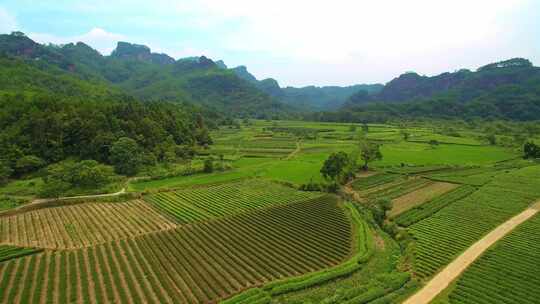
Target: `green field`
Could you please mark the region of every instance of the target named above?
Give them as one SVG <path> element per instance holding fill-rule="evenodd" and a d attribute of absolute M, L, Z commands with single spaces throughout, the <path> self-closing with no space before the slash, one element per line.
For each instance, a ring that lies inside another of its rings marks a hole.
<path fill-rule="evenodd" d="M 531 166 L 509 173 L 503 173 L 470 195 L 445 207 L 433 215 L 409 227 L 410 231 L 417 242 L 416 263 L 416 274 L 422 278 L 428 278 L 435 273 L 443 266 L 450 262 L 454 257 L 490 231 L 527 207 L 540 197 L 540 166 Z"/>
<path fill-rule="evenodd" d="M 135 200 L 124 202 L 75 202 L 13 212 L 0 217 L 0 303 L 67 302 L 99 303 L 104 302 L 133 303 L 294 303 L 399 303 L 416 291 L 430 278 L 474 242 L 540 197 L 540 165 L 519 159 L 519 151 L 506 147 L 488 145 L 478 133 L 462 131 L 459 136 L 443 135 L 433 128 L 415 126 L 405 129 L 390 125 L 369 125 L 369 132 L 352 131 L 351 124 L 253 120 L 250 125 L 238 129 L 225 127 L 212 131 L 215 144 L 197 151 L 189 166 L 195 169 L 186 175 L 187 162 L 149 168 L 125 186 Z M 345 195 L 342 188 L 336 195 L 315 191 L 298 191 L 307 184 L 328 184 L 319 171 L 330 154 L 341 151 L 357 156 L 362 137 L 379 143 L 383 159 L 371 163 L 369 173 L 356 172 L 348 187 L 355 195 Z M 489 284 L 495 280 L 483 278 L 485 273 L 494 273 L 492 261 L 511 264 L 515 256 L 505 250 L 506 239 L 472 267 L 444 296 L 445 303 L 477 303 L 486 297 L 477 288 L 478 282 Z M 449 183 L 453 190 L 419 202 L 410 201 L 412 207 L 395 216 L 379 219 L 373 208 L 379 201 L 418 198 L 421 192 L 440 182 Z M 7 211 L 36 195 L 44 184 L 40 177 L 9 181 L 0 190 Z M 510 303 L 517 297 L 535 297 L 524 290 L 522 295 L 504 291 L 500 303 Z M 203 173 L 203 163 L 209 158 L 224 168 L 210 173 Z M 402 138 L 403 129 L 410 133 L 408 141 Z M 437 140 L 439 145 L 429 145 L 430 140 Z M 504 285 L 513 288 L 513 283 L 505 281 Z"/>
<path fill-rule="evenodd" d="M 495 245 L 470 267 L 457 282 L 448 297 L 448 303 L 495 303 L 536 303 L 540 298 L 540 291 L 538 287 L 540 283 L 539 271 L 540 247 L 538 241 L 540 237 L 540 216 L 536 215 L 535 217 L 522 224 L 509 235 Z"/>
<path fill-rule="evenodd" d="M 223 128 L 212 133 L 217 138 L 215 146 L 208 152 L 216 157 L 223 155 L 233 167 L 229 171 L 206 174 L 197 174 L 190 176 L 181 176 L 152 180 L 134 182 L 129 185 L 131 191 L 144 191 L 154 189 L 180 188 L 185 186 L 217 183 L 237 179 L 254 177 L 287 182 L 299 185 L 312 181 L 319 182 L 324 180 L 319 171 L 323 163 L 332 152 L 344 151 L 350 153 L 358 150 L 359 131 L 350 131 L 351 124 L 298 122 L 290 121 L 269 122 L 254 119 L 253 125 L 239 129 L 231 129 Z M 428 129 L 409 129 L 412 134 L 418 133 L 423 138 L 438 138 L 442 143 L 434 148 L 424 142 L 404 141 L 399 134 L 399 129 L 390 125 L 371 125 L 367 138 L 380 141 L 383 159 L 373 163 L 373 167 L 399 167 L 403 164 L 410 166 L 483 166 L 510 159 L 516 158 L 516 152 L 503 147 L 475 144 L 477 139 L 465 137 L 456 137 L 454 141 L 442 139 L 443 135 L 437 134 Z M 318 131 L 316 138 L 298 139 L 293 134 L 285 132 L 270 132 L 268 128 L 299 129 Z M 295 152 L 297 141 L 300 149 Z"/>
<path fill-rule="evenodd" d="M 243 214 L 147 235 L 140 238 L 117 241 L 78 250 L 49 252 L 0 263 L 0 302 L 7 303 L 47 300 L 63 303 L 82 298 L 103 302 L 113 301 L 127 303 L 131 301 L 140 302 L 208 303 L 228 296 L 249 287 L 274 280 L 315 271 L 336 265 L 348 257 L 351 251 L 352 240 L 350 220 L 344 209 L 340 208 L 336 197 L 327 196 L 322 198 L 259 210 L 249 214 Z M 79 279 L 82 283 L 82 288 L 78 288 Z M 32 290 L 42 290 L 38 294 Z"/>

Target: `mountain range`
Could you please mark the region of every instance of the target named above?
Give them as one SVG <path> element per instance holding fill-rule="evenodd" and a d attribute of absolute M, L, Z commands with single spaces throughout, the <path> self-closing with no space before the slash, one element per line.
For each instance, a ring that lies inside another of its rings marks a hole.
<path fill-rule="evenodd" d="M 0 92 L 32 94 L 50 92 L 68 97 L 81 96 L 96 98 L 113 98 L 125 95 L 141 100 L 160 100 L 201 105 L 216 111 L 239 117 L 272 118 L 287 118 L 302 117 L 311 111 L 311 118 L 344 121 L 384 120 L 393 117 L 486 118 L 522 120 L 540 119 L 540 69 L 526 59 L 516 58 L 486 65 L 473 72 L 465 69 L 429 77 L 412 72 L 405 73 L 385 84 L 362 84 L 343 87 L 333 86 L 320 87 L 310 86 L 300 88 L 281 87 L 277 81 L 271 78 L 259 80 L 244 66 L 229 68 L 222 60 L 214 61 L 204 56 L 176 59 L 164 54 L 153 53 L 147 46 L 120 42 L 110 56 L 105 56 L 82 42 L 59 45 L 43 45 L 35 42 L 22 33 L 15 32 L 9 35 L 0 35 L 0 58 L 1 70 Z"/>

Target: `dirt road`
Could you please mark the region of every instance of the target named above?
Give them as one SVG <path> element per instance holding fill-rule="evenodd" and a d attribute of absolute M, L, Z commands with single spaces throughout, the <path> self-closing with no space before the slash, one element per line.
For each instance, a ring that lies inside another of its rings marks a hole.
<path fill-rule="evenodd" d="M 540 201 L 533 206 L 527 209 L 499 226 L 484 237 L 475 243 L 448 265 L 442 271 L 436 275 L 418 292 L 404 302 L 402 304 L 428 304 L 454 280 L 464 271 L 491 246 L 510 232 L 516 227 L 538 213 L 540 208 Z"/>
<path fill-rule="evenodd" d="M 122 188 L 121 190 L 115 193 L 102 194 L 92 195 L 86 195 L 78 196 L 66 197 L 54 198 L 38 199 L 34 200 L 29 204 L 39 204 L 49 202 L 66 200 L 75 199 L 97 198 L 108 197 L 118 196 L 123 194 L 126 193 L 126 189 Z"/>

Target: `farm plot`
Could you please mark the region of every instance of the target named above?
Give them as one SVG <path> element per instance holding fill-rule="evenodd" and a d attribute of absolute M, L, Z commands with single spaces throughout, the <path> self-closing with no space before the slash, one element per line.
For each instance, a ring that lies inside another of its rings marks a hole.
<path fill-rule="evenodd" d="M 359 191 L 363 191 L 379 186 L 395 181 L 401 176 L 397 174 L 381 173 L 382 174 L 377 174 L 355 180 L 352 184 L 353 189 Z"/>
<path fill-rule="evenodd" d="M 470 266 L 458 280 L 456 286 L 449 295 L 450 304 L 467 303 L 475 304 L 522 303 L 539 303 L 540 299 L 540 253 L 540 216 L 537 215 L 518 227 L 511 233 L 496 244 Z"/>
<path fill-rule="evenodd" d="M 383 198 L 394 199 L 415 191 L 419 190 L 432 185 L 434 182 L 426 179 L 420 178 L 409 178 L 407 179 L 401 179 L 395 182 L 385 184 L 381 186 L 373 188 L 363 192 L 360 192 L 360 195 L 366 196 L 368 198 Z"/>
<path fill-rule="evenodd" d="M 410 231 L 417 242 L 416 255 L 416 272 L 419 277 L 426 278 L 432 275 L 443 266 L 450 262 L 454 257 L 497 226 L 523 210 L 540 196 L 540 165 L 521 169 L 507 174 L 482 187 L 471 195 L 444 208 L 430 217 L 410 226 Z"/>
<path fill-rule="evenodd" d="M 407 227 L 422 220 L 431 216 L 440 210 L 452 203 L 460 200 L 473 193 L 477 189 L 471 186 L 463 185 L 455 189 L 420 205 L 412 208 L 398 215 L 395 219 L 396 223 L 401 226 Z"/>
<path fill-rule="evenodd" d="M 122 203 L 91 203 L 41 209 L 10 216 L 0 218 L 0 242 L 8 244 L 23 246 L 57 249 L 78 248 L 143 234 L 154 231 L 174 228 L 175 224 L 159 213 L 143 201 L 133 201 Z"/>
<path fill-rule="evenodd" d="M 428 174 L 430 178 L 437 180 L 470 185 L 476 186 L 480 186 L 485 184 L 494 179 L 494 177 L 501 173 L 501 172 L 494 167 L 472 167 L 468 168 L 458 168 L 446 170 L 439 172 Z"/>
<path fill-rule="evenodd" d="M 392 200 L 392 208 L 389 213 L 389 217 L 393 218 L 402 213 L 410 209 L 420 205 L 432 199 L 450 191 L 458 187 L 458 185 L 449 183 L 439 182 L 435 182 L 426 186 L 414 191 L 408 193 Z"/>
<path fill-rule="evenodd" d="M 181 227 L 173 230 L 149 234 L 133 239 L 121 240 L 82 249 L 44 253 L 0 264 L 0 303 L 64 303 L 73 302 L 96 303 L 212 303 L 246 289 L 274 280 L 315 271 L 338 264 L 350 255 L 352 242 L 351 223 L 343 208 L 339 208 L 336 196 L 325 197 L 284 206 L 278 206 L 239 215 Z"/>
<path fill-rule="evenodd" d="M 280 185 L 276 183 L 260 180 L 251 180 L 217 185 L 201 188 L 195 188 L 166 193 L 160 193 L 144 198 L 162 210 L 172 215 L 181 223 L 193 222 L 210 218 L 229 215 L 260 208 L 276 205 L 280 205 L 311 198 L 322 195 L 319 193 L 298 191 L 292 188 Z"/>

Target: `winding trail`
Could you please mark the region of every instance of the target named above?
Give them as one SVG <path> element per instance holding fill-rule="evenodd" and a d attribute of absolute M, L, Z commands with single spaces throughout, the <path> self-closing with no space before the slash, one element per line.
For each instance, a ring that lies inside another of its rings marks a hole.
<path fill-rule="evenodd" d="M 301 151 L 301 144 L 299 139 L 296 143 L 296 147 L 295 150 L 292 151 L 285 159 L 285 160 L 289 160 L 291 159 L 297 154 Z"/>
<path fill-rule="evenodd" d="M 38 199 L 33 200 L 30 204 L 38 204 L 50 202 L 54 201 L 58 201 L 74 199 L 98 198 L 118 196 L 123 194 L 126 193 L 126 189 L 122 188 L 120 191 L 113 193 L 102 194 L 90 195 L 74 196 L 68 197 L 52 198 Z"/>
<path fill-rule="evenodd" d="M 491 246 L 510 232 L 519 225 L 532 217 L 540 211 L 540 201 L 534 205 L 500 225 L 470 247 L 430 280 L 421 290 L 402 303 L 405 304 L 428 304 L 440 293 L 448 287 L 450 283 L 456 279 L 462 273 Z"/>

